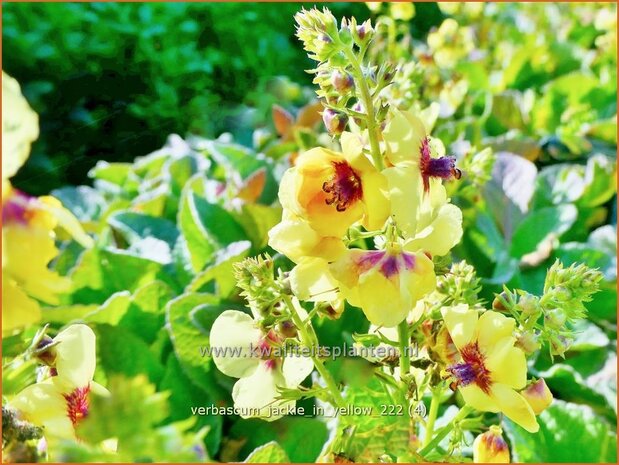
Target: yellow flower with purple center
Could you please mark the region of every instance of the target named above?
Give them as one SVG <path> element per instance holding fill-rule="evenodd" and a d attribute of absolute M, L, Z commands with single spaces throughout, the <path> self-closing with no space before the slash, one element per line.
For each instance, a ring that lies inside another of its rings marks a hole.
<path fill-rule="evenodd" d="M 337 280 L 341 294 L 350 304 L 361 308 L 370 322 L 378 326 L 394 327 L 404 320 L 417 301 L 433 290 L 437 284 L 432 261 L 423 253 L 412 253 L 404 251 L 398 244 L 388 244 L 386 250 L 348 250 L 344 255 L 329 266 L 331 274 Z"/>
<path fill-rule="evenodd" d="M 449 202 L 442 181 L 459 178 L 461 174 L 452 157 L 444 156 L 444 147 L 440 141 L 429 137 L 422 121 L 412 113 L 395 110 L 392 119 L 386 128 L 384 134 L 387 158 L 392 166 L 382 171 L 388 181 L 391 215 L 397 227 L 408 240 L 405 249 L 412 252 L 423 251 L 432 255 L 445 255 L 458 243 L 462 235 L 462 213 L 460 209 Z"/>
<path fill-rule="evenodd" d="M 213 359 L 216 366 L 224 374 L 238 379 L 233 388 L 232 395 L 235 407 L 242 418 L 258 417 L 272 422 L 294 409 L 295 401 L 280 399 L 279 388 L 295 389 L 312 372 L 313 364 L 311 358 L 294 353 L 286 354 L 282 346 L 284 337 L 272 330 L 266 331 L 248 314 L 234 310 L 225 310 L 215 321 L 211 330 L 210 342 Z"/>
<path fill-rule="evenodd" d="M 488 431 L 476 437 L 473 444 L 473 463 L 510 463 L 510 457 L 509 448 L 502 436 L 502 431 L 499 426 L 493 425 Z"/>
<path fill-rule="evenodd" d="M 514 346 L 516 340 L 514 336 L 515 320 L 493 311 L 486 311 L 480 317 L 477 311 L 470 308 L 465 303 L 454 307 L 444 308 L 442 312 L 445 323 L 451 337 L 459 352 L 459 360 L 446 368 L 467 404 L 480 411 L 502 412 L 509 418 L 530 432 L 536 432 L 539 428 L 534 412 L 528 402 L 518 391 L 526 386 L 527 366 L 525 355 L 522 350 Z"/>
<path fill-rule="evenodd" d="M 381 229 L 389 214 L 389 204 L 387 198 L 387 180 L 372 164 L 362 151 L 362 146 L 354 141 L 355 137 L 345 133 L 342 137 L 342 153 L 336 152 L 322 148 L 314 148 L 302 154 L 296 161 L 295 165 L 284 174 L 280 187 L 279 196 L 283 208 L 294 215 L 307 221 L 310 226 L 319 236 L 341 238 L 351 225 L 360 221 L 369 230 Z"/>
<path fill-rule="evenodd" d="M 65 439 L 75 438 L 75 427 L 89 414 L 89 397 L 93 392 L 100 395 L 109 395 L 108 391 L 93 380 L 96 363 L 96 340 L 94 332 L 87 325 L 75 324 L 60 332 L 53 340 L 54 345 L 50 347 L 49 352 L 45 358 L 51 366 L 51 377 L 42 382 L 29 386 L 16 395 L 9 403 L 11 407 L 19 411 L 22 418 L 31 423 L 45 428 L 45 434 Z"/>

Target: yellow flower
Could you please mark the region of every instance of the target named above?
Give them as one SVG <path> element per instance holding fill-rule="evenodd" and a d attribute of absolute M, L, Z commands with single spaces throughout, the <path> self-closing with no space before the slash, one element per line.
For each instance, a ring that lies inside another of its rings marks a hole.
<path fill-rule="evenodd" d="M 436 280 L 432 261 L 423 253 L 414 254 L 404 251 L 396 244 L 388 244 L 386 250 L 375 250 L 369 251 L 356 249 L 347 251 L 342 257 L 330 265 L 330 271 L 339 284 L 340 293 L 350 304 L 361 308 L 370 322 L 378 326 L 392 327 L 404 320 L 417 301 L 435 288 Z"/>
<path fill-rule="evenodd" d="M 2 77 L 2 175 L 3 181 L 13 176 L 24 163 L 29 156 L 31 143 L 39 136 L 38 116 L 30 107 L 21 92 L 18 82 L 3 72 Z"/>
<path fill-rule="evenodd" d="M 3 184 L 2 233 L 2 258 L 3 280 L 2 311 L 3 335 L 37 322 L 40 318 L 40 309 L 37 300 L 50 304 L 58 304 L 58 293 L 67 292 L 70 288 L 70 281 L 48 268 L 48 264 L 59 254 L 55 244 L 55 227 L 60 225 L 85 247 L 92 246 L 92 239 L 84 233 L 77 219 L 61 205 L 57 199 L 48 196 L 36 198 L 28 196 L 14 189 L 7 182 Z"/>
<path fill-rule="evenodd" d="M 553 396 L 543 379 L 539 379 L 528 386 L 521 393 L 529 404 L 536 415 L 538 415 L 552 404 Z"/>
<path fill-rule="evenodd" d="M 515 321 L 497 312 L 487 311 L 478 317 L 478 311 L 469 308 L 465 303 L 452 307 L 444 308 L 442 312 L 445 323 L 451 337 L 459 352 L 459 361 L 446 369 L 454 379 L 466 403 L 479 411 L 502 412 L 509 418 L 530 432 L 536 432 L 539 428 L 532 408 L 523 396 L 517 392 L 526 386 L 527 367 L 525 355 L 521 349 L 514 347 L 515 339 L 514 335 Z"/>
<path fill-rule="evenodd" d="M 233 387 L 232 395 L 235 407 L 242 418 L 258 417 L 272 422 L 294 409 L 295 401 L 278 399 L 279 395 L 278 388 L 296 388 L 314 370 L 311 358 L 295 354 L 284 354 L 282 348 L 283 337 L 272 330 L 265 334 L 254 319 L 246 313 L 234 310 L 227 310 L 217 317 L 211 330 L 210 342 L 214 363 L 221 372 L 228 376 L 240 378 Z"/>
<path fill-rule="evenodd" d="M 413 114 L 396 110 L 384 133 L 388 160 L 393 165 L 382 172 L 388 180 L 391 214 L 397 226 L 408 240 L 405 249 L 412 252 L 423 251 L 433 255 L 444 255 L 460 241 L 462 234 L 462 212 L 458 207 L 448 202 L 446 191 L 440 180 L 461 177 L 453 158 L 444 156 L 444 147 L 440 141 L 429 137 L 422 121 Z"/>
<path fill-rule="evenodd" d="M 460 27 L 456 21 L 451 18 L 446 18 L 437 30 L 433 31 L 428 34 L 427 42 L 437 65 L 442 68 L 452 68 L 457 64 L 459 60 L 467 55 L 474 49 L 473 32 L 470 27 Z"/>
<path fill-rule="evenodd" d="M 303 257 L 290 273 L 290 280 L 291 288 L 296 297 L 301 301 L 320 302 L 327 302 L 331 308 L 329 313 L 338 318 L 344 310 L 344 300 L 342 295 L 339 290 L 340 283 L 335 278 L 329 269 L 329 264 L 325 259 L 314 257 Z"/>
<path fill-rule="evenodd" d="M 311 228 L 321 237 L 342 237 L 351 225 L 359 221 L 368 229 L 373 230 L 382 228 L 389 214 L 389 205 L 386 195 L 387 181 L 362 152 L 362 146 L 352 134 L 344 133 L 341 138 L 343 153 L 336 152 L 322 148 L 314 148 L 304 153 L 296 160 L 296 164 L 285 173 L 280 185 L 279 196 L 283 208 L 298 217 L 306 220 Z"/>
<path fill-rule="evenodd" d="M 55 344 L 49 349 L 52 375 L 49 379 L 26 388 L 19 393 L 9 402 L 10 406 L 19 411 L 23 419 L 35 425 L 45 427 L 45 434 L 67 439 L 75 438 L 75 426 L 88 415 L 89 397 L 91 392 L 101 395 L 109 395 L 108 391 L 97 383 L 92 381 L 96 364 L 96 345 L 95 334 L 87 325 L 75 324 L 60 332 L 53 340 Z"/>
<path fill-rule="evenodd" d="M 502 436 L 502 431 L 500 427 L 493 425 L 490 430 L 476 437 L 473 444 L 473 463 L 510 463 L 510 455 L 508 446 Z"/>

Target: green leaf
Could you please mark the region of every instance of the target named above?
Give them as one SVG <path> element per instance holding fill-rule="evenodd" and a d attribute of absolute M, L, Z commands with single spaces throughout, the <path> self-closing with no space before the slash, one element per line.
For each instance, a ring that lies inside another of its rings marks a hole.
<path fill-rule="evenodd" d="M 514 257 L 519 258 L 526 254 L 533 252 L 537 249 L 538 245 L 552 237 L 557 238 L 563 233 L 569 229 L 576 219 L 578 211 L 573 205 L 568 204 L 559 206 L 543 208 L 530 213 L 520 224 L 514 233 L 510 249 L 510 254 Z"/>
<path fill-rule="evenodd" d="M 290 463 L 290 460 L 282 447 L 276 441 L 272 441 L 255 449 L 247 458 L 243 463 Z"/>
<path fill-rule="evenodd" d="M 130 293 L 127 291 L 120 291 L 113 294 L 98 308 L 84 317 L 85 321 L 89 323 L 106 323 L 112 325 L 117 325 L 128 309 L 131 301 Z"/>
<path fill-rule="evenodd" d="M 589 158 L 585 170 L 585 186 L 583 194 L 578 203 L 579 206 L 595 207 L 603 204 L 609 200 L 617 191 L 617 165 L 616 161 L 604 155 L 598 154 Z"/>
<path fill-rule="evenodd" d="M 221 394 L 213 379 L 215 369 L 210 359 L 202 353 L 203 348 L 209 346 L 209 332 L 193 323 L 194 315 L 199 312 L 213 313 L 213 319 L 225 309 L 218 306 L 219 300 L 216 296 L 209 294 L 187 293 L 169 302 L 166 308 L 166 326 L 173 345 L 174 351 L 183 371 L 192 382 L 207 392 L 212 398 L 220 398 Z"/>
<path fill-rule="evenodd" d="M 238 456 L 229 458 L 230 462 L 238 460 L 250 455 L 256 448 L 275 440 L 286 453 L 292 463 L 313 463 L 317 459 L 327 440 L 329 434 L 326 424 L 316 419 L 297 416 L 287 416 L 274 422 L 267 422 L 259 419 L 237 420 L 229 431 L 229 437 L 235 441 L 240 441 L 244 445 L 237 451 Z"/>
<path fill-rule="evenodd" d="M 165 242 L 172 248 L 177 240 L 179 233 L 175 225 L 166 219 L 129 211 L 122 211 L 114 214 L 108 218 L 108 224 L 118 232 L 125 240 L 127 244 L 131 245 L 141 240 L 152 237 Z"/>
<path fill-rule="evenodd" d="M 100 359 L 100 364 L 107 374 L 123 374 L 130 377 L 146 374 L 151 382 L 158 383 L 163 375 L 164 371 L 163 367 L 157 358 L 150 350 L 149 346 L 141 339 L 128 330 L 118 326 L 111 326 L 107 324 L 98 324 L 94 327 L 97 337 L 98 355 Z"/>
<path fill-rule="evenodd" d="M 68 209 L 82 222 L 96 221 L 100 217 L 105 208 L 106 204 L 105 200 L 102 194 L 96 190 L 88 186 L 78 186 L 76 187 L 68 186 L 52 191 L 51 195 L 60 200 L 64 207 Z"/>
<path fill-rule="evenodd" d="M 233 265 L 240 261 L 248 255 L 251 245 L 249 241 L 239 241 L 231 244 L 216 253 L 214 257 L 214 264 L 209 266 L 203 271 L 196 275 L 186 290 L 197 292 L 212 292 L 224 298 L 228 297 L 236 286 L 236 281 L 233 270 Z M 204 289 L 205 286 L 212 282 L 216 283 L 217 291 L 215 292 L 215 286 L 210 289 Z"/>
<path fill-rule="evenodd" d="M 129 307 L 120 321 L 119 325 L 128 329 L 145 341 L 150 344 L 154 342 L 158 333 L 164 325 L 165 321 L 165 308 L 167 304 L 174 296 L 172 289 L 165 283 L 161 281 L 153 281 L 142 286 L 132 295 Z"/>
<path fill-rule="evenodd" d="M 580 463 L 590 462 L 616 463 L 617 436 L 612 426 L 594 413 L 591 408 L 566 402 L 555 400 L 551 406 L 539 415 L 538 420 L 540 427 L 540 431 L 536 433 L 529 433 L 509 420 L 505 420 L 505 431 L 511 441 L 514 461 L 555 463 L 559 462 Z"/>
<path fill-rule="evenodd" d="M 268 237 L 268 231 L 280 221 L 282 212 L 281 208 L 257 204 L 244 204 L 240 212 L 233 215 L 237 221 L 243 228 L 246 234 L 247 238 L 251 240 L 254 249 L 257 253 L 264 249 L 267 245 Z"/>
<path fill-rule="evenodd" d="M 216 204 L 210 203 L 190 189 L 187 185 L 181 200 L 178 222 L 186 243 L 191 259 L 191 263 L 194 271 L 200 271 L 205 265 L 211 261 L 216 250 L 225 245 L 245 239 L 245 234 L 242 228 L 224 208 Z"/>

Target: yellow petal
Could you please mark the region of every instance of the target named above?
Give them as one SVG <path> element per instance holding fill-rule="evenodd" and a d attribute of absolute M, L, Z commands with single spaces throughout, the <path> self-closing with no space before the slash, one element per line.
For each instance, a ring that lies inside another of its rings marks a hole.
<path fill-rule="evenodd" d="M 515 338 L 511 337 L 505 337 L 494 345 L 491 352 L 486 353 L 487 358 L 485 364 L 488 369 L 491 373 L 491 379 L 495 382 L 507 385 L 515 389 L 521 389 L 526 385 L 527 369 L 527 364 L 525 354 L 521 349 L 514 347 Z"/>
<path fill-rule="evenodd" d="M 58 374 L 58 379 L 63 381 L 66 388 L 65 393 L 70 392 L 74 389 L 89 386 L 94 374 L 96 363 L 96 338 L 94 333 L 91 328 L 83 324 L 74 324 L 59 333 L 53 340 L 59 344 L 54 347 L 56 354 L 56 367 Z"/>
<path fill-rule="evenodd" d="M 300 383 L 313 371 L 314 365 L 312 358 L 295 354 L 292 354 L 285 357 L 282 366 L 282 373 L 288 388 L 297 388 Z"/>
<path fill-rule="evenodd" d="M 444 256 L 459 242 L 463 234 L 462 225 L 462 211 L 454 205 L 450 204 L 444 204 L 438 211 L 437 215 L 428 226 L 416 234 L 413 239 L 406 243 L 405 249 L 409 251 L 422 251 L 430 253 L 433 256 Z"/>
<path fill-rule="evenodd" d="M 9 403 L 10 406 L 20 411 L 24 419 L 36 425 L 45 427 L 45 434 L 67 439 L 75 438 L 73 426 L 67 414 L 67 408 L 66 401 L 54 384 L 50 383 L 39 383 L 27 387 L 15 396 Z"/>
<path fill-rule="evenodd" d="M 301 300 L 316 302 L 328 302 L 337 300 L 339 297 L 339 284 L 330 272 L 328 263 L 325 259 L 307 257 L 301 259 L 299 263 L 290 273 L 290 281 L 292 290 L 297 297 Z"/>
<path fill-rule="evenodd" d="M 40 321 L 41 317 L 41 311 L 38 303 L 26 295 L 8 275 L 2 276 L 2 331 L 3 335 L 9 335 L 15 330 L 27 327 Z"/>
<path fill-rule="evenodd" d="M 80 244 L 85 248 L 89 248 L 93 246 L 94 242 L 91 237 L 86 234 L 77 218 L 56 199 L 50 196 L 43 196 L 38 199 L 39 208 L 47 212 L 55 218 L 60 226 Z"/>
<path fill-rule="evenodd" d="M 2 180 L 12 177 L 25 162 L 29 155 L 32 142 L 37 139 L 39 134 L 38 117 L 23 96 L 18 82 L 3 71 L 2 76 Z"/>
<path fill-rule="evenodd" d="M 515 320 L 495 311 L 486 311 L 479 317 L 479 321 L 477 327 L 477 338 L 481 351 L 487 354 L 491 354 L 494 350 L 494 345 L 506 337 L 512 337 L 515 327 Z"/>
<path fill-rule="evenodd" d="M 279 401 L 275 399 L 279 396 L 278 387 L 282 388 L 286 387 L 286 383 L 282 375 L 278 369 L 269 367 L 265 362 L 261 362 L 255 370 L 250 376 L 239 379 L 235 384 L 232 392 L 235 408 L 239 409 L 239 415 L 243 418 L 249 418 L 256 417 L 271 421 L 281 418 L 285 412 L 294 408 L 295 401 Z"/>
<path fill-rule="evenodd" d="M 531 407 L 524 397 L 511 388 L 505 385 L 498 383 L 492 384 L 492 395 L 495 399 L 501 411 L 510 419 L 528 431 L 534 433 L 538 431 L 539 427 L 533 411 Z"/>
<path fill-rule="evenodd" d="M 443 308 L 441 312 L 444 318 L 445 324 L 454 343 L 459 350 L 474 340 L 478 319 L 477 311 L 469 308 L 467 304 L 459 304 L 455 306 Z"/>
<path fill-rule="evenodd" d="M 398 286 L 394 285 L 394 282 L 386 278 L 376 267 L 360 276 L 358 288 L 360 302 L 363 311 L 370 322 L 378 326 L 391 327 L 396 326 L 405 319 L 408 313 L 412 308 L 412 301 L 410 295 L 403 295 Z"/>
<path fill-rule="evenodd" d="M 411 115 L 408 115 L 394 108 L 392 118 L 387 125 L 383 133 L 383 137 L 386 143 L 387 149 L 387 157 L 393 165 L 408 161 L 418 162 L 419 158 L 419 150 L 422 141 L 426 134 L 426 130 L 421 120 Z"/>
<path fill-rule="evenodd" d="M 465 403 L 478 410 L 484 412 L 498 412 L 500 409 L 496 399 L 492 396 L 487 394 L 475 384 L 471 384 L 466 386 L 461 387 L 460 390 Z"/>
<path fill-rule="evenodd" d="M 263 334 L 258 328 L 253 318 L 248 314 L 234 310 L 226 310 L 217 317 L 211 329 L 210 336 L 211 355 L 215 364 L 220 371 L 228 376 L 239 378 L 250 376 L 259 364 L 260 360 L 256 355 Z"/>
<path fill-rule="evenodd" d="M 386 177 L 380 173 L 375 171 L 366 174 L 362 176 L 363 195 L 363 200 L 365 207 L 365 212 L 363 224 L 367 230 L 379 230 L 383 228 L 385 222 L 390 214 L 390 204 L 388 198 L 388 182 Z"/>
<path fill-rule="evenodd" d="M 398 228 L 402 230 L 406 236 L 414 236 L 417 228 L 417 223 L 418 207 L 422 195 L 421 178 L 417 165 L 412 163 L 403 163 L 397 166 L 383 170 L 383 174 L 387 180 L 391 207 L 391 214 Z"/>

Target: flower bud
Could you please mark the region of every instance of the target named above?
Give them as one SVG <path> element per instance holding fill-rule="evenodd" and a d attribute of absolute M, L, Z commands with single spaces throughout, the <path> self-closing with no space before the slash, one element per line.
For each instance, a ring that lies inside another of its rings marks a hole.
<path fill-rule="evenodd" d="M 374 30 L 371 25 L 371 22 L 368 20 L 353 29 L 353 39 L 358 46 L 360 47 L 364 45 L 371 40 L 372 36 L 373 36 Z"/>
<path fill-rule="evenodd" d="M 536 415 L 538 415 L 544 410 L 551 405 L 553 398 L 552 394 L 545 382 L 544 379 L 539 379 L 531 384 L 520 393 L 529 404 Z"/>
<path fill-rule="evenodd" d="M 296 337 L 297 333 L 297 329 L 293 322 L 290 320 L 285 320 L 287 321 L 283 321 L 278 324 L 278 332 L 286 338 L 292 338 Z"/>
<path fill-rule="evenodd" d="M 501 312 L 508 312 L 506 311 L 508 310 L 503 302 L 508 301 L 508 297 L 506 292 L 504 291 L 502 292 L 496 296 L 492 303 L 492 309 Z"/>
<path fill-rule="evenodd" d="M 561 335 L 554 335 L 550 338 L 551 348 L 551 355 L 557 355 L 563 357 L 565 353 L 571 346 L 573 341 L 572 340 Z"/>
<path fill-rule="evenodd" d="M 44 335 L 38 343 L 37 342 L 35 353 L 40 362 L 48 366 L 52 367 L 55 365 L 56 357 L 56 353 L 53 342 L 52 338 L 46 335 Z"/>
<path fill-rule="evenodd" d="M 525 315 L 533 315 L 539 312 L 540 308 L 539 303 L 539 298 L 536 296 L 527 293 L 519 297 L 517 308 Z"/>
<path fill-rule="evenodd" d="M 350 74 L 345 72 L 335 71 L 331 77 L 331 82 L 334 88 L 340 92 L 346 92 L 354 87 L 354 79 Z"/>
<path fill-rule="evenodd" d="M 532 354 L 541 348 L 541 345 L 538 340 L 538 336 L 532 331 L 525 331 L 517 336 L 515 346 L 521 349 L 528 355 Z"/>
<path fill-rule="evenodd" d="M 510 463 L 510 457 L 508 445 L 502 437 L 502 429 L 498 426 L 491 426 L 489 431 L 477 436 L 473 444 L 473 459 L 474 463 Z"/>
<path fill-rule="evenodd" d="M 326 109 L 323 113 L 323 121 L 328 131 L 331 135 L 339 135 L 343 132 L 346 127 L 348 121 L 348 117 L 345 114 L 336 112 L 335 110 L 330 109 Z"/>
<path fill-rule="evenodd" d="M 564 325 L 567 319 L 565 313 L 560 309 L 554 309 L 547 311 L 544 317 L 545 326 L 555 329 L 561 329 Z"/>

